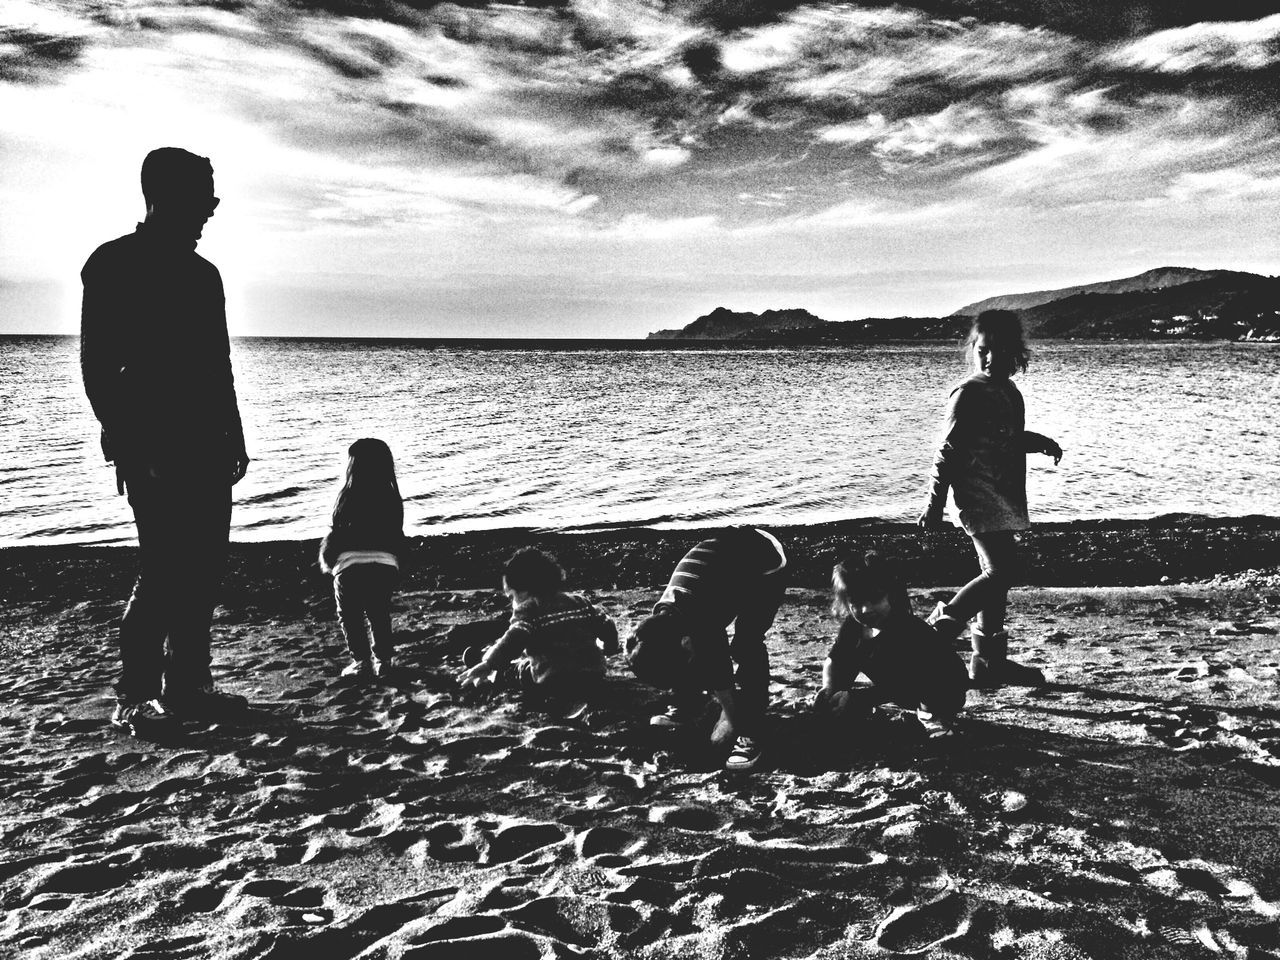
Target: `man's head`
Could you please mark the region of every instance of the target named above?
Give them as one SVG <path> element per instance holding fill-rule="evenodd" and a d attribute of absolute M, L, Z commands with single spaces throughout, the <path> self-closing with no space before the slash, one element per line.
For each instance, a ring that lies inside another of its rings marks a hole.
<path fill-rule="evenodd" d="M 147 206 L 147 222 L 177 235 L 196 240 L 201 236 L 203 226 L 212 215 L 220 200 L 214 194 L 213 170 L 208 158 L 198 156 L 180 148 L 166 147 L 151 151 L 142 162 L 141 183 Z"/>

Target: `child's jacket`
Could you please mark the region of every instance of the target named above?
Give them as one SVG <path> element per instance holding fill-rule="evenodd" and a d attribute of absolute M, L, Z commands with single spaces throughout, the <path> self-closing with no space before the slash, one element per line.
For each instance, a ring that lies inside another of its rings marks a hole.
<path fill-rule="evenodd" d="M 1026 487 L 1026 452 L 1035 448 L 1025 430 L 1025 406 L 1020 392 L 1009 379 L 976 374 L 955 388 L 949 400 L 945 433 L 933 467 L 932 483 L 935 497 L 944 496 L 948 485 L 952 489 L 961 524 L 968 534 L 1024 530 L 1029 527 Z"/>
<path fill-rule="evenodd" d="M 963 706 L 968 684 L 966 669 L 958 654 L 925 622 L 907 612 L 893 614 L 875 637 L 865 637 L 863 626 L 849 616 L 843 621 L 837 638 L 828 654 L 833 666 L 837 689 L 849 689 L 860 672 L 870 679 L 884 699 L 910 709 L 923 708 L 935 713 L 952 714 Z"/>
<path fill-rule="evenodd" d="M 536 684 L 558 682 L 575 677 L 599 677 L 605 673 L 604 655 L 596 643 L 597 638 L 603 640 L 605 649 L 611 652 L 617 648 L 617 629 L 605 613 L 581 596 L 567 593 L 556 593 L 546 597 L 536 597 L 515 607 L 507 630 L 487 655 L 492 662 L 507 662 L 522 653 L 528 656 Z"/>

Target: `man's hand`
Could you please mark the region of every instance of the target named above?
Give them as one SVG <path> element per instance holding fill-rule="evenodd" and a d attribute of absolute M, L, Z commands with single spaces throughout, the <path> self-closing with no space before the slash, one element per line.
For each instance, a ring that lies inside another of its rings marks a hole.
<path fill-rule="evenodd" d="M 1049 438 L 1045 438 L 1046 442 L 1042 452 L 1046 455 L 1052 457 L 1055 466 L 1059 465 L 1063 455 L 1063 450 L 1057 442 Z"/>
<path fill-rule="evenodd" d="M 231 484 L 234 485 L 245 477 L 250 460 L 245 452 L 238 454 L 233 462 L 231 476 Z"/>

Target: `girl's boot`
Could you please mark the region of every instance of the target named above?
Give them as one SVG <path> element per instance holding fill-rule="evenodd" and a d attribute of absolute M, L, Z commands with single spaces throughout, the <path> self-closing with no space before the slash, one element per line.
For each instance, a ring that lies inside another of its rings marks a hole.
<path fill-rule="evenodd" d="M 971 687 L 993 689 L 1003 685 L 1020 686 L 1041 686 L 1047 682 L 1042 670 L 1009 660 L 1007 655 L 1008 635 L 1003 631 L 986 635 L 975 624 L 970 631 L 973 654 L 969 669 Z"/>

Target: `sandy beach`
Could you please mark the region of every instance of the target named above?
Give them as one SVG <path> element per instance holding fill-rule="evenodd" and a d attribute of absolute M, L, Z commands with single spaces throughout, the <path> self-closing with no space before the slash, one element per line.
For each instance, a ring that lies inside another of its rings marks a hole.
<path fill-rule="evenodd" d="M 0 955 L 45 960 L 88 957 L 636 958 L 835 958 L 896 955 L 979 958 L 1280 957 L 1280 519 L 1143 521 L 1039 525 L 1026 543 L 1029 585 L 1013 591 L 1011 628 L 1019 656 L 1051 677 L 1048 689 L 973 693 L 957 735 L 944 743 L 924 741 L 913 718 L 886 710 L 857 733 L 816 725 L 807 712 L 834 629 L 823 584 L 837 554 L 873 545 L 903 558 L 913 572 L 917 613 L 974 565 L 962 534 L 922 537 L 903 525 L 859 523 L 777 530 L 796 560 L 796 577 L 769 639 L 774 674 L 770 768 L 733 777 L 712 752 L 646 725 L 660 699 L 613 659 L 605 702 L 563 716 L 537 711 L 508 696 L 464 702 L 453 683 L 459 642 L 451 627 L 502 612 L 495 570 L 514 546 L 533 541 L 559 554 L 572 582 L 611 613 L 623 632 L 644 613 L 696 531 L 631 531 L 586 535 L 489 534 L 416 540 L 395 613 L 401 667 L 391 680 L 362 686 L 337 678 L 346 660 L 327 581 L 314 566 L 315 543 L 236 544 L 215 630 L 215 671 L 222 686 L 250 697 L 251 711 L 235 723 L 188 725 L 164 743 L 120 734 L 108 722 L 116 663 L 114 629 L 135 571 L 136 553 L 126 548 L 17 548 L 0 551 L 0 685 L 8 708 L 1 724 Z"/>

